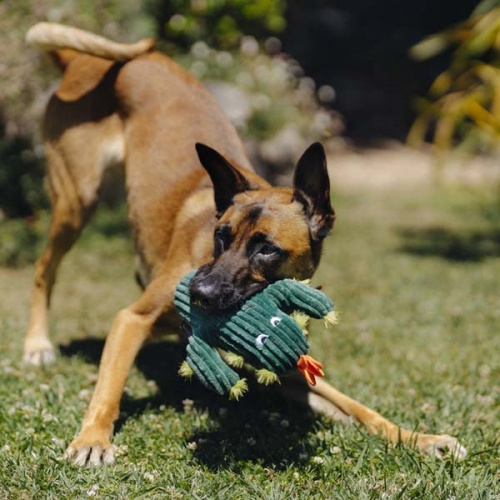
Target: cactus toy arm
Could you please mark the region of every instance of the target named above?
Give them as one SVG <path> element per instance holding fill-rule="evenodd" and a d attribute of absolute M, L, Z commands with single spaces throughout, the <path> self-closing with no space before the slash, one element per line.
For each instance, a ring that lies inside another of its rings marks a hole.
<path fill-rule="evenodd" d="M 229 392 L 230 399 L 238 399 L 246 391 L 247 387 L 245 380 L 240 380 L 240 376 L 224 362 L 216 348 L 208 344 L 201 337 L 193 336 L 189 340 L 189 344 L 187 348 L 187 359 L 181 366 L 179 373 L 185 377 L 189 377 L 194 373 L 203 385 L 221 395 Z"/>
<path fill-rule="evenodd" d="M 288 313 L 298 310 L 313 318 L 317 319 L 324 318 L 327 323 L 332 324 L 336 323 L 335 314 L 333 310 L 334 305 L 330 298 L 322 292 L 303 283 L 292 279 L 283 279 L 268 286 L 263 293 L 277 303 L 278 307 Z"/>

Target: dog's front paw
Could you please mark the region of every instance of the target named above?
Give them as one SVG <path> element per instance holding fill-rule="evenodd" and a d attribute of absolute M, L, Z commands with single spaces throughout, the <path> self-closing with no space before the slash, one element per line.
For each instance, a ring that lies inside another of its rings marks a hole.
<path fill-rule="evenodd" d="M 98 439 L 90 440 L 84 436 L 80 435 L 69 445 L 65 453 L 65 457 L 72 461 L 76 466 L 83 466 L 87 465 L 91 466 L 114 465 L 115 459 L 115 448 L 108 439 Z"/>
<path fill-rule="evenodd" d="M 41 343 L 39 342 L 33 345 L 29 344 L 26 345 L 24 350 L 23 357 L 23 363 L 28 365 L 35 366 L 44 366 L 49 365 L 55 362 L 57 356 L 57 352 L 53 345 L 48 341 Z"/>
<path fill-rule="evenodd" d="M 448 457 L 452 457 L 456 460 L 462 460 L 467 454 L 467 450 L 461 445 L 457 439 L 451 436 L 443 434 L 444 435 L 420 435 L 417 441 L 417 448 L 423 453 L 434 456 L 441 459 Z"/>

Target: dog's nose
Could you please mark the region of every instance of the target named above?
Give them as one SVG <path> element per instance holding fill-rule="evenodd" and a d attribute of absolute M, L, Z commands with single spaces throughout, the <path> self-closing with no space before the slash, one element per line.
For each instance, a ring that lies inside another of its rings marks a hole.
<path fill-rule="evenodd" d="M 207 310 L 211 310 L 215 309 L 219 296 L 217 287 L 212 284 L 208 284 L 202 281 L 191 283 L 190 291 L 191 299 L 194 304 Z"/>

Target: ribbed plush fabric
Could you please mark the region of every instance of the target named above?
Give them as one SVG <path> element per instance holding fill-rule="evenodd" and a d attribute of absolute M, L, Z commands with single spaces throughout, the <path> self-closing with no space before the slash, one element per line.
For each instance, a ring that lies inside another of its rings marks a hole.
<path fill-rule="evenodd" d="M 176 290 L 174 304 L 181 318 L 191 325 L 192 332 L 187 349 L 187 365 L 181 370 L 184 375 L 192 373 L 207 387 L 222 395 L 235 388 L 240 379 L 238 373 L 228 366 L 219 353 L 219 349 L 241 356 L 245 363 L 257 369 L 264 369 L 279 375 L 296 368 L 299 358 L 308 352 L 309 346 L 301 326 L 288 315 L 298 310 L 315 319 L 325 318 L 333 312 L 333 303 L 324 293 L 296 280 L 287 279 L 276 282 L 249 299 L 238 311 L 214 315 L 192 304 L 189 295 L 189 283 L 196 272 L 191 272 L 182 279 Z"/>

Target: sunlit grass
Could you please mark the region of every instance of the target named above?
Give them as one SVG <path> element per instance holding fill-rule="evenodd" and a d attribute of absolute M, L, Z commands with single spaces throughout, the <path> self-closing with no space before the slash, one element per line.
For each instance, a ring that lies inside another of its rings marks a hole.
<path fill-rule="evenodd" d="M 116 217 L 102 213 L 63 264 L 53 302 L 52 335 L 63 353 L 54 366 L 41 370 L 27 369 L 20 364 L 22 339 L 26 327 L 32 268 L 0 268 L 0 402 L 0 498 L 302 498 L 497 498 L 499 477 L 500 311 L 499 292 L 500 260 L 497 252 L 475 253 L 475 258 L 449 256 L 433 238 L 428 228 L 441 227 L 444 235 L 461 234 L 480 228 L 486 241 L 495 241 L 498 219 L 494 214 L 485 222 L 480 206 L 464 191 L 440 189 L 401 194 L 375 193 L 352 196 L 334 196 L 338 222 L 315 280 L 332 297 L 340 314 L 340 324 L 326 333 L 318 322 L 311 335 L 312 353 L 325 363 L 327 379 L 343 391 L 380 411 L 392 420 L 418 431 L 455 434 L 470 453 L 462 463 L 419 456 L 414 450 L 390 445 L 358 428 L 327 422 L 256 387 L 239 403 L 231 403 L 178 380 L 176 370 L 184 352 L 173 343 L 164 341 L 144 347 L 129 380 L 115 434 L 119 454 L 115 468 L 77 469 L 62 459 L 63 449 L 76 432 L 92 390 L 103 340 L 115 312 L 139 295 L 133 277 L 132 245 L 123 229 L 123 212 Z M 427 251 L 419 251 L 419 235 Z"/>

